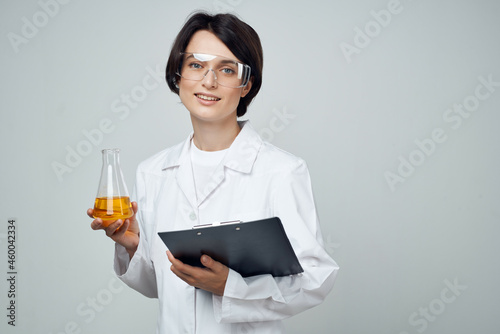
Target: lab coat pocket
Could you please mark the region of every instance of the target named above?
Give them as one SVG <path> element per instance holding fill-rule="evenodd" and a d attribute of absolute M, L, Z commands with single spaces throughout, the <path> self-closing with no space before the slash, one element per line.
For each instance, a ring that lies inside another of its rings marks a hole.
<path fill-rule="evenodd" d="M 138 213 L 138 219 L 140 223 L 141 221 L 141 233 L 144 234 L 145 241 L 150 245 L 153 239 L 155 230 L 155 216 L 154 211 L 146 210 L 139 208 Z"/>
<path fill-rule="evenodd" d="M 171 262 L 169 262 L 166 254 L 167 250 L 166 246 L 158 235 L 155 235 L 153 238 L 151 248 L 151 258 L 155 268 L 165 268 Z"/>
<path fill-rule="evenodd" d="M 157 233 L 157 229 L 156 216 L 154 211 L 143 211 L 142 214 L 144 217 L 148 217 L 150 219 L 144 219 L 143 231 L 147 239 L 150 255 L 151 260 L 156 267 L 158 263 L 162 263 L 167 260 L 166 253 L 167 249 L 165 245 L 160 238 Z"/>
<path fill-rule="evenodd" d="M 139 209 L 139 213 L 140 221 L 142 222 L 141 227 L 141 233 L 143 236 L 142 241 L 145 242 L 145 246 L 149 252 L 151 261 L 155 264 L 162 257 L 158 255 L 161 251 L 166 258 L 166 249 L 157 234 L 157 230 L 156 217 L 155 211 L 147 210 L 143 210 Z M 165 249 L 162 249 L 162 244 Z"/>

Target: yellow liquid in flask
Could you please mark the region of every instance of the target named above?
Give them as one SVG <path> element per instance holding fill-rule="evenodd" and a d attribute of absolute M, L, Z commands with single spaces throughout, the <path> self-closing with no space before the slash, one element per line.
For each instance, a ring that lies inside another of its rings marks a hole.
<path fill-rule="evenodd" d="M 129 197 L 114 197 L 110 198 L 104 197 L 100 197 L 95 200 L 94 212 L 93 214 L 94 218 L 101 218 L 105 222 L 110 223 L 115 220 L 120 219 L 124 220 L 133 216 L 133 212 Z"/>

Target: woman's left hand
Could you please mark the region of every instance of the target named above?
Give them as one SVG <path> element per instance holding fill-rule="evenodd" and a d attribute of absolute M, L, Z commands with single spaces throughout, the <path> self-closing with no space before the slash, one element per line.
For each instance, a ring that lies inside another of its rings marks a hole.
<path fill-rule="evenodd" d="M 213 293 L 217 295 L 222 296 L 224 293 L 225 286 L 229 272 L 229 268 L 228 267 L 206 255 L 201 255 L 201 263 L 206 267 L 202 268 L 196 267 L 185 264 L 173 256 L 170 251 L 167 251 L 167 255 L 169 260 L 172 264 L 170 268 L 172 272 L 185 282 L 190 285 Z"/>

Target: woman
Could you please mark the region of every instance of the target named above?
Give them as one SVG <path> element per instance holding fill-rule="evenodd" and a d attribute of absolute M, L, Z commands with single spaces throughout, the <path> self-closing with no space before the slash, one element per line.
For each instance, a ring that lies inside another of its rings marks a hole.
<path fill-rule="evenodd" d="M 259 37 L 251 27 L 231 14 L 210 15 L 196 12 L 187 21 L 175 40 L 166 68 L 166 80 L 171 90 L 178 95 L 191 116 L 193 132 L 184 142 L 165 150 L 142 162 L 138 168 L 133 206 L 135 216 L 124 221 L 119 220 L 104 228 L 100 219 L 96 219 L 90 224 L 94 230 L 103 229 L 116 244 L 115 259 L 115 272 L 125 283 L 148 297 L 159 298 L 160 306 L 157 332 L 162 333 L 283 333 L 281 320 L 321 303 L 332 287 L 339 266 L 324 252 L 308 171 L 304 161 L 263 141 L 247 121 L 238 121 L 260 89 L 263 58 Z M 161 231 L 188 229 L 197 224 L 234 220 L 250 221 L 275 216 L 280 217 L 291 243 L 304 270 L 303 274 L 274 278 L 270 274 L 244 278 L 236 272 L 205 255 L 200 258 L 205 268 L 191 267 L 174 258 L 157 235 Z"/>

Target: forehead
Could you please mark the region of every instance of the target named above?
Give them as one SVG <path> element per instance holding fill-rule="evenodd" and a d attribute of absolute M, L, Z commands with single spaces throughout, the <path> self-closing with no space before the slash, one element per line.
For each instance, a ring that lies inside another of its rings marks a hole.
<path fill-rule="evenodd" d="M 200 30 L 195 33 L 191 38 L 186 48 L 185 52 L 198 53 L 217 55 L 232 59 L 239 61 L 224 43 L 216 36 L 212 33 L 208 31 L 204 30 Z"/>

